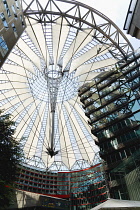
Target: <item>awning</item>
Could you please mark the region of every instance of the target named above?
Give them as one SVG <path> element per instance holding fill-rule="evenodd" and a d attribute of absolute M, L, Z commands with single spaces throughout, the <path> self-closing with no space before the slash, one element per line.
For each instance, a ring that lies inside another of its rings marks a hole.
<path fill-rule="evenodd" d="M 107 209 L 105 210 L 110 209 L 108 210 L 115 209 L 135 209 L 140 210 L 140 201 L 125 200 L 113 199 L 108 199 L 108 200 L 97 206 L 91 209 L 92 210 Z"/>

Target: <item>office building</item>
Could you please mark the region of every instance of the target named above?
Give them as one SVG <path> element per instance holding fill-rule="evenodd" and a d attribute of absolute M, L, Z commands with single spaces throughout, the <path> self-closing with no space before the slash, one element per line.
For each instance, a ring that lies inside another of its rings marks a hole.
<path fill-rule="evenodd" d="M 89 209 L 105 201 L 108 197 L 108 190 L 106 186 L 106 181 L 104 178 L 104 172 L 102 168 L 102 164 L 99 163 L 91 167 L 83 170 L 67 172 L 50 172 L 42 171 L 35 169 L 31 169 L 29 166 L 27 167 L 20 166 L 21 171 L 16 182 L 16 189 L 17 187 L 15 202 L 11 205 L 11 209 L 27 207 L 36 207 L 40 208 L 46 207 L 48 210 L 50 206 L 55 209 L 61 209 L 65 210 L 70 208 L 76 210 L 85 209 Z M 59 201 L 59 206 L 57 205 Z"/>
<path fill-rule="evenodd" d="M 135 38 L 140 39 L 140 20 L 139 22 L 140 16 L 140 4 L 139 0 L 131 0 L 130 3 L 127 14 L 124 26 L 124 30 L 127 30 L 127 33 L 134 37 L 137 37 Z"/>
<path fill-rule="evenodd" d="M 97 138 L 96 144 L 99 145 L 100 151 L 100 155 L 104 161 L 104 171 L 106 172 L 108 185 L 111 198 L 120 199 L 140 200 L 140 186 L 139 182 L 140 168 L 140 128 L 139 124 L 140 118 L 140 87 L 139 83 L 140 75 L 140 54 L 133 54 L 125 61 L 119 61 L 110 72 L 106 72 L 101 74 L 94 79 L 94 81 L 83 85 L 79 90 L 79 94 L 81 101 L 84 105 L 85 113 L 88 117 L 90 119 L 89 123 L 91 126 L 91 131 Z"/>
<path fill-rule="evenodd" d="M 21 6 L 20 5 L 19 0 L 13 0 L 9 1 L 5 0 L 1 0 L 0 3 L 0 44 L 0 68 L 9 54 L 19 38 L 23 32 L 25 28 L 25 22 Z"/>

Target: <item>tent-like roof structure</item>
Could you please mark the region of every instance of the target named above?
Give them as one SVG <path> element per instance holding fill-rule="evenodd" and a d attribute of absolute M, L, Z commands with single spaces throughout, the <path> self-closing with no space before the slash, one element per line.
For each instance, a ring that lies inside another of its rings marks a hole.
<path fill-rule="evenodd" d="M 16 130 L 15 137 L 20 143 L 25 155 L 24 163 L 36 168 L 37 167 L 47 170 L 76 170 L 88 167 L 93 164 L 94 156 L 98 151 L 98 147 L 94 144 L 95 137 L 91 136 L 90 129 L 78 96 L 78 88 L 85 83 L 90 81 L 100 73 L 111 69 L 118 60 L 123 59 L 127 59 L 127 55 L 133 51 L 131 44 L 117 26 L 105 16 L 96 10 L 79 2 L 71 0 L 48 0 L 44 1 L 34 0 L 22 0 L 22 5 L 26 22 L 26 29 L 18 41 L 2 68 L 0 74 L 1 81 L 0 96 L 0 109 L 4 109 L 6 114 L 12 114 L 12 118 L 16 123 Z"/>
<path fill-rule="evenodd" d="M 113 210 L 120 209 L 118 210 L 123 209 L 132 209 L 130 210 L 135 209 L 140 210 L 140 201 L 124 200 L 114 199 L 110 198 L 112 199 L 109 199 L 101 204 L 91 209 L 92 210 L 100 210 L 100 209 L 104 210 L 102 209 L 107 210 Z"/>

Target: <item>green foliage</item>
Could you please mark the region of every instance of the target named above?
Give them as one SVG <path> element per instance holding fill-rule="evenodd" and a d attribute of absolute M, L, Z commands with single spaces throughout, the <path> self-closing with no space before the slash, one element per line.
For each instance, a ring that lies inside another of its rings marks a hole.
<path fill-rule="evenodd" d="M 7 209 L 7 208 L 10 204 L 12 202 L 13 196 L 13 191 L 11 187 L 12 186 L 7 186 L 5 181 L 0 180 L 0 210 L 2 210 Z"/>
<path fill-rule="evenodd" d="M 8 206 L 11 200 L 12 194 L 12 189 L 14 186 L 14 182 L 16 179 L 16 175 L 18 171 L 18 167 L 16 166 L 20 163 L 22 156 L 22 152 L 18 143 L 13 136 L 13 135 L 15 131 L 15 124 L 14 122 L 10 120 L 10 115 L 2 115 L 2 113 L 0 110 L 0 209 L 4 209 L 7 205 Z"/>

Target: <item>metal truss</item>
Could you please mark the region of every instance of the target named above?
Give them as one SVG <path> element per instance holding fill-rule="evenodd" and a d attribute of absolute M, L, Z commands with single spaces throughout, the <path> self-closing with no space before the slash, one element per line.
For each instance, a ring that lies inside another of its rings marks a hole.
<path fill-rule="evenodd" d="M 125 63 L 128 59 L 128 55 L 134 50 L 128 40 L 117 26 L 108 18 L 96 10 L 86 5 L 76 1 L 68 0 L 49 0 L 45 1 L 33 0 L 22 0 L 21 2 L 26 23 L 26 28 L 24 32 L 13 49 L 0 72 L 1 76 L 0 103 L 0 108 L 5 110 L 5 113 L 12 114 L 12 118 L 16 123 L 16 130 L 15 137 L 20 143 L 25 155 L 24 163 L 36 168 L 40 168 L 44 170 L 75 170 L 88 167 L 93 164 L 94 156 L 99 150 L 94 141 L 96 137 L 91 136 L 90 129 L 78 96 L 78 88 L 82 85 L 92 80 L 102 72 L 111 70 L 112 66 L 120 60 Z"/>
<path fill-rule="evenodd" d="M 69 171 L 77 171 L 85 169 L 95 165 L 103 163 L 102 162 L 102 160 L 99 155 L 99 152 L 97 152 L 94 157 L 93 160 L 93 161 L 90 165 L 87 160 L 81 159 L 83 160 L 77 160 L 73 165 L 71 168 L 71 170 L 61 161 L 54 161 L 49 168 L 46 168 L 46 165 L 44 161 L 43 163 L 43 160 L 37 156 L 33 156 L 32 158 L 26 159 L 28 158 L 23 158 L 22 161 L 22 165 L 26 167 L 31 167 L 31 169 L 35 169 L 43 171 L 50 171 L 55 172 L 64 171 L 68 172 Z"/>
<path fill-rule="evenodd" d="M 68 0 L 65 1 L 61 0 L 49 0 L 44 3 L 46 4 L 42 4 L 41 1 L 37 0 L 32 0 L 29 5 L 25 0 L 21 0 L 24 8 L 24 15 L 29 18 L 31 18 L 36 21 L 43 24 L 45 26 L 50 23 L 52 24 L 55 23 L 58 18 L 62 17 L 67 20 L 68 24 L 74 28 L 78 30 L 82 30 L 86 27 L 93 28 L 94 30 L 93 38 L 102 44 L 110 44 L 111 48 L 110 49 L 110 53 L 116 58 L 120 59 L 126 57 L 129 51 L 129 54 L 132 50 L 133 52 L 133 48 L 129 41 L 115 23 L 98 11 L 86 5 L 76 1 Z"/>

